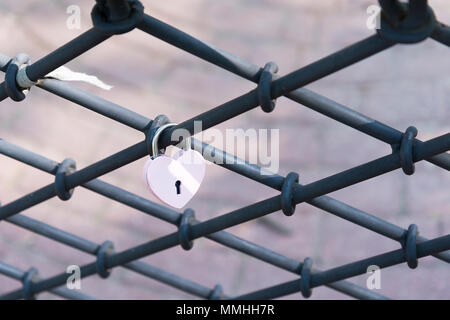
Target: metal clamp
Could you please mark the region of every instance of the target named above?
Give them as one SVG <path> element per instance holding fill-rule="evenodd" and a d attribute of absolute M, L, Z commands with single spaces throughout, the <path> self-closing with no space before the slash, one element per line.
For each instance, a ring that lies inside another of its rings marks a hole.
<path fill-rule="evenodd" d="M 217 284 L 213 289 L 208 297 L 209 300 L 220 300 L 223 292 L 223 289 L 221 285 L 219 284 Z"/>
<path fill-rule="evenodd" d="M 33 292 L 32 287 L 33 283 L 37 280 L 38 276 L 38 270 L 35 268 L 30 268 L 24 275 L 22 279 L 24 299 L 29 300 L 35 300 L 36 298 L 34 293 Z"/>
<path fill-rule="evenodd" d="M 408 228 L 403 237 L 401 242 L 403 248 L 405 252 L 406 258 L 407 263 L 410 268 L 413 269 L 417 268 L 418 264 L 417 251 L 417 244 L 418 226 L 414 224 L 411 224 Z"/>
<path fill-rule="evenodd" d="M 427 4 L 427 0 L 409 0 L 408 5 L 401 3 L 397 0 L 380 0 L 379 2 L 382 9 L 380 22 L 381 22 L 380 28 L 377 29 L 377 33 L 384 38 L 390 41 L 400 43 L 414 43 L 419 42 L 429 37 L 434 31 L 436 24 L 435 16 L 432 9 Z"/>
<path fill-rule="evenodd" d="M 411 175 L 415 172 L 415 168 L 413 158 L 413 147 L 414 139 L 417 135 L 418 131 L 415 127 L 411 126 L 406 129 L 406 130 L 402 137 L 402 141 L 401 141 L 399 153 L 400 158 L 400 162 L 403 172 L 407 175 Z"/>
<path fill-rule="evenodd" d="M 18 54 L 10 61 L 6 70 L 4 86 L 6 94 L 13 100 L 18 102 L 24 100 L 26 96 L 23 88 L 20 87 L 17 82 L 17 77 L 19 70 L 27 66 L 31 62 L 29 55 L 23 53 Z"/>
<path fill-rule="evenodd" d="M 304 259 L 304 260 L 301 271 L 300 288 L 301 293 L 304 298 L 308 298 L 311 296 L 312 292 L 310 287 L 311 285 L 311 270 L 313 262 L 314 261 L 310 258 L 308 257 Z"/>
<path fill-rule="evenodd" d="M 182 215 L 180 221 L 178 234 L 181 247 L 185 250 L 189 250 L 192 249 L 193 245 L 193 241 L 190 240 L 190 228 L 195 218 L 195 214 L 193 210 L 191 209 L 186 209 Z"/>
<path fill-rule="evenodd" d="M 261 73 L 257 89 L 257 93 L 260 106 L 264 112 L 269 113 L 273 111 L 275 107 L 276 100 L 271 100 L 271 85 L 274 72 L 275 74 L 278 70 L 278 67 L 276 63 L 272 62 L 268 62 L 264 67 Z"/>
<path fill-rule="evenodd" d="M 111 273 L 111 269 L 108 269 L 107 266 L 106 260 L 108 255 L 112 254 L 114 251 L 114 243 L 108 240 L 103 243 L 98 250 L 96 264 L 97 272 L 101 278 L 105 279 L 108 278 Z"/>
<path fill-rule="evenodd" d="M 116 35 L 126 33 L 134 29 L 142 20 L 144 16 L 144 6 L 138 0 L 126 0 L 123 7 L 118 6 L 113 8 L 115 11 L 128 9 L 129 16 L 124 19 L 116 19 L 115 15 L 118 12 L 113 12 L 106 2 L 97 0 L 97 2 L 92 9 L 91 16 L 94 28 L 108 35 Z"/>
<path fill-rule="evenodd" d="M 152 150 L 151 156 L 154 157 L 158 156 L 159 153 L 158 142 L 159 137 L 164 130 L 169 127 L 175 126 L 178 124 L 176 123 L 168 123 L 158 128 L 154 134 L 152 140 L 151 147 L 152 145 L 151 152 Z"/>
<path fill-rule="evenodd" d="M 58 167 L 57 171 L 55 175 L 55 180 L 54 185 L 56 194 L 61 200 L 66 201 L 70 199 L 75 189 L 68 190 L 66 184 L 66 176 L 72 174 L 76 169 L 76 164 L 74 160 L 66 157 Z"/>
<path fill-rule="evenodd" d="M 281 196 L 281 207 L 282 211 L 286 216 L 290 216 L 294 214 L 296 206 L 296 205 L 293 201 L 293 190 L 295 186 L 296 182 L 297 184 L 299 180 L 299 176 L 298 174 L 294 172 L 290 172 L 286 177 L 284 180 L 282 187 Z"/>
<path fill-rule="evenodd" d="M 164 115 L 159 115 L 152 121 L 151 121 L 145 130 L 146 138 L 147 151 L 150 157 L 155 157 L 160 154 L 161 149 L 159 149 L 158 142 L 159 137 L 165 128 L 178 125 L 175 123 L 171 123 L 168 117 Z"/>

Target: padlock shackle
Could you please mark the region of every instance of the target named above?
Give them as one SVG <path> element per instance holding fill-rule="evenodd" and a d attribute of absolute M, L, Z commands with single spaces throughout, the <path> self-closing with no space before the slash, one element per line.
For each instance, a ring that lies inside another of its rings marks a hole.
<path fill-rule="evenodd" d="M 152 144 L 152 157 L 156 157 L 158 154 L 158 141 L 159 137 L 163 131 L 165 129 L 169 127 L 175 126 L 178 124 L 176 123 L 169 123 L 158 127 L 158 128 L 153 136 L 151 146 Z"/>

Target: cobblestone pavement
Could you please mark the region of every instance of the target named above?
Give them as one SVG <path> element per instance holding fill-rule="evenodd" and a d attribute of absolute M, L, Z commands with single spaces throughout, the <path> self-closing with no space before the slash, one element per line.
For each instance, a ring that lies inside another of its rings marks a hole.
<path fill-rule="evenodd" d="M 372 34 L 366 27 L 366 8 L 376 1 L 223 0 L 157 1 L 144 0 L 146 12 L 196 37 L 262 66 L 268 61 L 276 61 L 284 75 Z M 115 37 L 67 64 L 74 70 L 96 75 L 115 87 L 107 92 L 85 84 L 74 84 L 150 118 L 163 113 L 178 123 L 253 89 L 254 85 L 137 30 L 125 36 Z M 399 45 L 309 85 L 308 88 L 402 131 L 412 124 L 419 129 L 418 139 L 426 139 L 448 132 L 450 128 L 450 61 L 447 48 L 431 39 L 415 45 Z M 1 103 L 0 120 L 0 137 L 57 161 L 72 157 L 80 169 L 141 140 L 141 133 L 34 87 L 25 101 L 18 103 L 8 100 Z M 284 98 L 279 98 L 274 112 L 266 115 L 259 108 L 221 124 L 217 128 L 278 128 L 280 135 L 280 175 L 296 170 L 305 184 L 390 153 L 389 146 Z M 227 230 L 239 236 L 298 260 L 310 255 L 318 268 L 327 269 L 400 247 L 395 242 L 306 204 L 298 205 L 295 216 L 287 218 L 281 212 Z M 422 161 L 413 176 L 406 176 L 399 170 L 333 193 L 333 197 L 405 228 L 411 223 L 416 223 L 422 235 L 432 238 L 448 233 L 450 229 L 450 177 L 448 172 Z M 56 198 L 28 209 L 24 214 L 99 243 L 111 238 L 119 251 L 175 231 L 173 226 L 78 187 L 69 203 Z M 7 0 L 0 3 L 0 52 L 12 56 L 20 52 L 28 52 L 34 61 L 88 29 L 93 1 Z M 240 294 L 296 278 L 289 273 L 205 239 L 199 239 L 188 253 L 178 247 L 152 255 L 142 260 L 210 287 L 220 282 L 229 296 Z M 92 257 L 9 224 L 0 222 L 0 261 L 25 269 L 35 266 L 44 278 L 61 272 L 70 264 L 81 264 L 93 261 Z M 207 219 L 277 194 L 275 191 L 217 166 L 208 166 L 204 182 L 189 206 L 195 209 L 198 219 Z M 412 271 L 404 264 L 383 270 L 380 293 L 392 298 L 450 299 L 450 275 L 448 265 L 430 257 L 420 260 L 418 269 Z M 106 299 L 160 299 L 192 298 L 189 295 L 121 268 L 115 268 L 107 282 L 95 276 L 82 280 L 82 291 L 95 297 Z M 52 176 L 2 156 L 0 160 L 0 202 L 7 203 L 52 181 Z M 101 178 L 151 200 L 157 201 L 145 188 L 141 176 L 144 158 Z M 66 8 L 72 4 L 81 6 L 81 30 L 68 30 Z M 450 2 L 442 0 L 429 0 L 439 20 L 450 23 Z M 347 299 L 344 295 L 321 286 L 313 291 L 312 299 Z M 18 288 L 19 282 L 0 276 L 0 293 Z M 350 280 L 365 287 L 367 274 Z M 55 298 L 45 292 L 40 298 Z M 286 298 L 301 298 L 300 293 Z"/>

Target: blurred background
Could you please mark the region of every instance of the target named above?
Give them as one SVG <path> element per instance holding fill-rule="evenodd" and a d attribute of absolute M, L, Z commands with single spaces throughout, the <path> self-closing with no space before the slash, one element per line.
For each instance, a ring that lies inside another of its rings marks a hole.
<path fill-rule="evenodd" d="M 325 0 L 189 0 L 154 1 L 142 0 L 147 13 L 196 37 L 261 66 L 268 61 L 276 61 L 280 68 L 279 74 L 284 75 L 372 34 L 366 27 L 367 7 L 377 1 Z M 93 74 L 114 87 L 109 92 L 80 82 L 73 84 L 150 118 L 166 113 L 173 122 L 180 122 L 232 99 L 254 88 L 253 84 L 135 29 L 124 36 L 114 37 L 67 64 L 72 70 Z M 418 138 L 424 140 L 446 133 L 450 128 L 450 62 L 448 48 L 431 39 L 415 45 L 399 45 L 311 84 L 308 88 L 401 131 L 414 124 L 419 130 Z M 75 159 L 79 169 L 143 140 L 143 134 L 40 89 L 35 87 L 21 104 L 8 99 L 0 104 L 0 138 L 57 161 L 69 157 Z M 300 175 L 300 182 L 306 184 L 385 155 L 391 151 L 389 146 L 285 98 L 279 98 L 274 112 L 267 114 L 257 108 L 217 127 L 223 131 L 227 128 L 280 129 L 280 175 L 296 170 Z M 316 268 L 327 269 L 401 247 L 398 243 L 306 204 L 300 204 L 293 217 L 286 217 L 280 212 L 228 229 L 231 233 L 300 261 L 310 255 Z M 423 161 L 416 165 L 416 174 L 408 177 L 398 170 L 330 194 L 334 198 L 405 228 L 412 223 L 418 224 L 421 235 L 431 238 L 447 234 L 450 229 L 450 175 L 444 170 Z M 57 197 L 26 210 L 23 214 L 99 243 L 109 239 L 114 241 L 116 250 L 126 249 L 174 231 L 176 227 L 82 188 L 77 188 L 69 202 L 62 202 Z M 35 61 L 91 27 L 90 12 L 95 1 L 55 0 L 3 0 L 0 4 L 0 52 L 11 57 L 25 51 Z M 295 275 L 205 239 L 198 239 L 189 253 L 177 247 L 146 257 L 143 261 L 210 287 L 220 282 L 227 295 L 234 296 L 295 279 Z M 34 265 L 44 278 L 63 272 L 71 264 L 80 265 L 94 261 L 93 257 L 4 222 L 0 226 L 0 260 L 25 270 Z M 198 193 L 188 206 L 195 209 L 197 218 L 205 220 L 278 194 L 276 191 L 217 166 L 207 166 L 206 176 Z M 404 264 L 381 270 L 381 293 L 392 298 L 450 299 L 450 275 L 448 265 L 434 258 L 428 257 L 420 260 L 418 269 L 412 270 Z M 115 268 L 107 282 L 95 276 L 82 279 L 82 292 L 101 299 L 181 299 L 193 297 L 180 291 L 121 268 Z M 52 182 L 53 176 L 0 155 L 0 201 L 5 204 Z M 147 189 L 141 176 L 144 158 L 102 177 L 106 181 L 157 202 Z M 67 7 L 75 4 L 81 7 L 81 29 L 70 30 L 66 27 Z M 450 23 L 450 2 L 443 0 L 429 0 L 439 21 Z M 344 295 L 323 286 L 313 290 L 312 299 L 349 299 Z M 20 287 L 20 283 L 0 275 L 0 294 Z M 349 280 L 365 287 L 367 274 Z M 42 293 L 38 298 L 55 299 L 53 295 Z M 299 293 L 285 298 L 302 298 Z"/>

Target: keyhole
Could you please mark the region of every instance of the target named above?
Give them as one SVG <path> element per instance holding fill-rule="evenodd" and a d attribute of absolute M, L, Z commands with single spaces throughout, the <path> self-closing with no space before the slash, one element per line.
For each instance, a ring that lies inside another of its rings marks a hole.
<path fill-rule="evenodd" d="M 175 183 L 176 190 L 177 194 L 180 194 L 181 192 L 180 188 L 181 186 L 181 181 L 179 180 L 178 179 Z"/>

